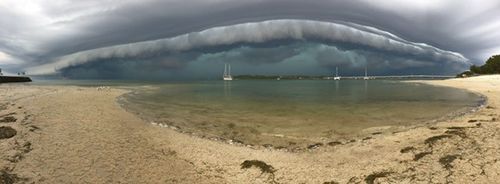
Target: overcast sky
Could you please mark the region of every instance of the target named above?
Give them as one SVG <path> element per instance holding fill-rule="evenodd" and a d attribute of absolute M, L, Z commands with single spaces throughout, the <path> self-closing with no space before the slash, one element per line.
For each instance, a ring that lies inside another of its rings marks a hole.
<path fill-rule="evenodd" d="M 47 75 L 56 75 L 73 78 L 173 79 L 184 78 L 201 79 L 219 77 L 225 63 L 232 63 L 233 74 L 302 74 L 321 75 L 330 74 L 338 66 L 344 75 L 358 75 L 367 65 L 371 74 L 453 74 L 465 69 L 472 64 L 481 64 L 491 55 L 500 54 L 500 0 L 467 1 L 463 0 L 416 0 L 412 1 L 392 0 L 317 0 L 311 1 L 295 0 L 128 0 L 0 0 L 0 67 L 9 74 L 27 70 L 28 74 Z"/>

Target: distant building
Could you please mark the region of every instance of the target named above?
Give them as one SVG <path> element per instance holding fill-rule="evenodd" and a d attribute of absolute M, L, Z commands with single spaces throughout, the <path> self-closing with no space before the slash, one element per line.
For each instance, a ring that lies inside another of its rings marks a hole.
<path fill-rule="evenodd" d="M 0 76 L 3 76 L 2 69 L 0 67 Z"/>

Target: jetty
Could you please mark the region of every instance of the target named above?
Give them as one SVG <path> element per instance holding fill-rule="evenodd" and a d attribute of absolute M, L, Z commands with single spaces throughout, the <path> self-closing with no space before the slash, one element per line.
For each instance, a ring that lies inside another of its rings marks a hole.
<path fill-rule="evenodd" d="M 32 82 L 31 78 L 27 76 L 21 76 L 19 73 L 19 76 L 4 76 L 1 69 L 0 70 L 0 83 L 4 83 L 21 82 Z"/>
<path fill-rule="evenodd" d="M 32 81 L 29 77 L 25 76 L 0 76 L 0 83 L 4 83 L 19 82 L 32 82 Z"/>

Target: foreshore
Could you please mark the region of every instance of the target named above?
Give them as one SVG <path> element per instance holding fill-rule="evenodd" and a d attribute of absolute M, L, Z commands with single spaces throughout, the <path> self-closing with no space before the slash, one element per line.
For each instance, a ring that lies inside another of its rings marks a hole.
<path fill-rule="evenodd" d="M 67 86 L 43 86 L 19 84 L 0 85 L 0 127 L 11 127 L 16 133 L 12 136 L 0 132 L 0 156 L 0 183 L 206 183 L 413 183 L 494 183 L 500 180 L 500 133 L 500 74 L 461 79 L 422 81 L 417 82 L 465 89 L 484 95 L 488 100 L 484 106 L 475 112 L 440 121 L 430 125 L 412 128 L 399 132 L 376 134 L 369 137 L 346 142 L 332 140 L 322 143 L 307 151 L 295 153 L 272 149 L 258 149 L 206 139 L 155 126 L 126 111 L 117 102 L 117 98 L 128 92 L 122 89 Z"/>

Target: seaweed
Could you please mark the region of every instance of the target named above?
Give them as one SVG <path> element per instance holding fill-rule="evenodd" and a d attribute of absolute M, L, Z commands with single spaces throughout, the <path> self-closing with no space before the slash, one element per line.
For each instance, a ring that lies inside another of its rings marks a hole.
<path fill-rule="evenodd" d="M 7 139 L 13 137 L 17 134 L 17 131 L 14 129 L 8 126 L 3 126 L 1 127 L 0 128 L 0 139 Z"/>
<path fill-rule="evenodd" d="M 367 137 L 366 137 L 361 140 L 364 140 L 362 141 L 371 139 L 373 138 L 369 136 Z"/>
<path fill-rule="evenodd" d="M 7 116 L 2 119 L 0 119 L 1 124 L 2 123 L 5 123 L 16 122 L 17 120 L 15 117 L 11 116 Z"/>
<path fill-rule="evenodd" d="M 309 145 L 306 147 L 309 149 L 315 149 L 321 146 L 323 146 L 323 143 L 317 143 Z"/>
<path fill-rule="evenodd" d="M 406 147 L 400 150 L 401 153 L 407 153 L 416 149 L 412 146 L 407 146 L 409 147 Z"/>
<path fill-rule="evenodd" d="M 414 155 L 414 159 L 412 160 L 416 161 L 420 160 L 422 158 L 427 155 L 432 154 L 432 152 L 422 152 Z"/>
<path fill-rule="evenodd" d="M 462 130 L 458 129 L 459 130 L 449 130 L 445 131 L 445 133 L 450 134 L 456 135 L 460 137 L 465 138 L 467 137 L 466 133 Z"/>
<path fill-rule="evenodd" d="M 437 135 L 439 136 L 435 136 L 427 138 L 424 142 L 424 143 L 429 145 L 431 146 L 436 142 L 442 139 L 449 138 L 452 136 L 450 135 Z"/>
<path fill-rule="evenodd" d="M 393 173 L 394 172 L 390 172 L 384 171 L 383 172 L 379 172 L 373 173 L 369 175 L 365 178 L 365 182 L 368 184 L 374 184 L 374 183 L 377 178 L 381 178 L 386 177 Z"/>
<path fill-rule="evenodd" d="M 453 167 L 451 164 L 454 160 L 458 158 L 459 155 L 448 155 L 446 156 L 445 156 L 439 159 L 439 161 L 444 168 L 449 169 Z"/>
<path fill-rule="evenodd" d="M 252 167 L 256 167 L 260 169 L 262 173 L 270 173 L 272 174 L 276 171 L 273 166 L 269 165 L 266 163 L 262 161 L 258 160 L 245 160 L 241 165 L 241 169 L 247 169 Z"/>
<path fill-rule="evenodd" d="M 340 184 L 338 182 L 334 181 L 329 181 L 327 182 L 322 183 L 324 184 Z"/>
<path fill-rule="evenodd" d="M 20 181 L 26 181 L 26 179 L 18 177 L 17 174 L 13 174 L 8 171 L 4 169 L 2 170 L 0 170 L 0 184 L 12 184 L 16 183 Z"/>
<path fill-rule="evenodd" d="M 338 141 L 331 141 L 333 142 L 328 142 L 327 145 L 332 146 L 341 145 L 342 143 Z"/>
<path fill-rule="evenodd" d="M 266 148 L 272 148 L 275 147 L 271 144 L 263 144 L 262 146 Z"/>

